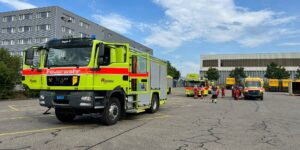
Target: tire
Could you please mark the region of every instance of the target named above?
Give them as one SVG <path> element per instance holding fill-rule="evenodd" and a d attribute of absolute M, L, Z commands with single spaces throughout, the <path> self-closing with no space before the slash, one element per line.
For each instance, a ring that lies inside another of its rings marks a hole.
<path fill-rule="evenodd" d="M 260 99 L 262 102 L 264 98 L 263 97 L 262 95 L 260 98 Z"/>
<path fill-rule="evenodd" d="M 121 107 L 119 99 L 115 97 L 111 97 L 108 104 L 105 108 L 103 112 L 102 120 L 105 125 L 112 125 L 116 123 L 117 123 L 117 122 L 120 118 L 121 114 L 122 110 L 121 112 Z"/>
<path fill-rule="evenodd" d="M 157 112 L 159 109 L 159 102 L 158 98 L 156 94 L 153 94 L 151 102 L 151 106 L 149 110 L 148 108 L 148 112 L 153 113 Z"/>
<path fill-rule="evenodd" d="M 70 113 L 66 113 L 66 111 L 64 111 L 61 109 L 55 109 L 55 114 L 57 119 L 62 122 L 69 122 L 73 121 L 76 116 L 75 114 Z"/>
<path fill-rule="evenodd" d="M 246 100 L 250 99 L 246 96 L 243 98 Z"/>

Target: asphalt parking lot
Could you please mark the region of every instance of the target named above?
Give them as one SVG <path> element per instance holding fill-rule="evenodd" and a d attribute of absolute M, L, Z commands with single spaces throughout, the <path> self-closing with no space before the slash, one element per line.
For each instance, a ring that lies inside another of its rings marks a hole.
<path fill-rule="evenodd" d="M 217 104 L 212 104 L 208 96 L 203 100 L 198 99 L 196 100 L 191 97 L 185 97 L 183 88 L 176 88 L 168 98 L 168 103 L 160 108 L 160 111 L 154 114 L 144 114 L 130 115 L 113 126 L 106 126 L 102 125 L 97 116 L 89 116 L 79 117 L 71 123 L 61 123 L 56 119 L 52 109 L 50 115 L 41 114 L 47 109 L 40 107 L 37 100 L 11 101 L 0 101 L 0 149 L 103 149 L 169 149 L 179 150 L 190 149 L 226 149 L 230 150 L 235 149 L 299 149 L 300 145 L 300 97 L 295 97 L 289 96 L 283 93 L 266 93 L 264 101 L 257 100 L 243 100 L 235 101 L 229 96 L 219 99 Z"/>

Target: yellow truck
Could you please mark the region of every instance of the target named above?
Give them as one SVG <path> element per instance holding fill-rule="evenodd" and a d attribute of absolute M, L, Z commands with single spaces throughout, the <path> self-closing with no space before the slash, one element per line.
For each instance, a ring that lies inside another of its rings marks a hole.
<path fill-rule="evenodd" d="M 101 114 L 103 122 L 108 125 L 115 124 L 123 113 L 138 113 L 146 111 L 153 113 L 159 110 L 160 106 L 166 103 L 167 97 L 167 67 L 166 62 L 152 56 L 148 53 L 131 47 L 128 43 L 116 43 L 97 40 L 93 38 L 70 38 L 66 39 L 55 39 L 48 41 L 44 47 L 32 47 L 24 51 L 24 56 L 22 74 L 22 83 L 33 90 L 40 90 L 39 104 L 42 106 L 55 109 L 55 114 L 58 120 L 65 122 L 72 121 L 78 115 L 97 113 Z"/>
<path fill-rule="evenodd" d="M 188 74 L 186 75 L 185 86 L 185 92 L 186 96 L 194 96 L 194 90 L 195 84 L 198 88 L 199 93 L 198 93 L 201 97 L 201 87 L 205 88 L 204 89 L 204 96 L 207 96 L 208 94 L 208 87 L 206 85 L 207 83 L 205 79 L 201 80 L 200 81 L 199 74 Z"/>
<path fill-rule="evenodd" d="M 259 99 L 263 100 L 264 94 L 265 91 L 263 87 L 264 83 L 263 79 L 259 78 L 245 78 L 243 84 L 244 82 L 243 94 L 245 99 L 256 98 L 261 98 Z"/>
<path fill-rule="evenodd" d="M 229 78 L 231 77 L 227 78 L 226 79 L 226 89 L 231 89 L 233 85 L 234 87 L 235 84 L 235 78 Z"/>

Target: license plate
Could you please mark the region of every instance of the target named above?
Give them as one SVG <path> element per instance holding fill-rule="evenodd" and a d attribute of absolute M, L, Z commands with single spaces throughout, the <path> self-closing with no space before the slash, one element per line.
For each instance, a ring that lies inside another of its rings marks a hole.
<path fill-rule="evenodd" d="M 56 99 L 58 100 L 62 100 L 66 97 L 62 96 L 56 96 Z"/>

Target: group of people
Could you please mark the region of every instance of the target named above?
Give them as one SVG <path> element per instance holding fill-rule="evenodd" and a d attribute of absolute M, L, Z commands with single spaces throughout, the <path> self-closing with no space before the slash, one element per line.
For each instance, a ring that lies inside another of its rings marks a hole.
<path fill-rule="evenodd" d="M 212 103 L 217 103 L 217 99 L 220 93 L 220 89 L 216 86 L 212 86 L 211 90 L 212 98 Z M 194 89 L 194 98 L 198 98 L 198 96 L 199 90 L 197 86 L 195 84 Z M 201 93 L 201 99 L 203 99 L 204 95 L 204 88 L 203 85 L 200 89 Z M 225 89 L 223 86 L 221 89 L 222 98 L 225 97 Z"/>
<path fill-rule="evenodd" d="M 232 96 L 235 100 L 239 100 L 242 94 L 242 87 L 240 86 L 232 86 Z M 216 86 L 212 86 L 211 91 L 212 97 L 211 97 L 212 99 L 212 103 L 217 103 L 217 99 L 220 93 L 220 89 Z M 200 90 L 195 84 L 194 89 L 194 98 L 198 98 L 199 90 L 201 93 L 201 99 L 205 98 L 204 97 L 204 90 L 205 90 L 203 86 L 200 87 Z M 225 87 L 222 87 L 221 90 L 222 98 L 225 97 Z"/>

